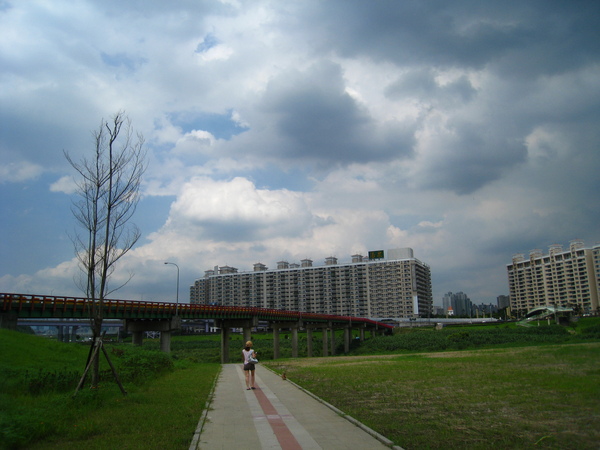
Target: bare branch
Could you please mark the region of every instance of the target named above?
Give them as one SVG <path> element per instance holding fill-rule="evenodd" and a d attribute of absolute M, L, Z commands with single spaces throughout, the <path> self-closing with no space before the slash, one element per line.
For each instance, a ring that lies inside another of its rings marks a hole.
<path fill-rule="evenodd" d="M 108 294 L 117 290 L 126 284 L 133 277 L 132 273 L 126 282 L 113 289 L 109 289 L 109 281 L 116 268 L 116 264 L 139 240 L 141 233 L 135 225 L 129 223 L 137 208 L 142 177 L 147 167 L 143 136 L 139 133 L 134 135 L 130 119 L 122 112 L 118 112 L 108 121 L 102 120 L 97 130 L 92 133 L 94 145 L 93 157 L 84 157 L 79 161 L 75 161 L 66 151 L 64 156 L 77 173 L 78 177 L 76 181 L 78 198 L 72 204 L 71 211 L 82 231 L 71 237 L 82 274 L 85 278 L 76 283 L 92 301 L 92 312 L 91 317 L 95 337 L 100 335 L 102 321 L 102 303 Z"/>

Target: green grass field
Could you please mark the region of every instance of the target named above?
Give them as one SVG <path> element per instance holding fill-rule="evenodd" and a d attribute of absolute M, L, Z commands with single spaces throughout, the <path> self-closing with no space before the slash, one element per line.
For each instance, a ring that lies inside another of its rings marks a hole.
<path fill-rule="evenodd" d="M 536 448 L 597 449 L 600 436 L 600 319 L 591 318 L 571 327 L 543 326 L 525 329 L 508 326 L 447 328 L 441 331 L 425 330 L 403 330 L 395 335 L 369 339 L 361 345 L 354 339 L 350 356 L 272 360 L 272 337 L 267 334 L 258 334 L 252 337 L 261 355 L 261 362 L 279 371 L 285 370 L 289 378 L 407 449 L 434 448 Z M 90 346 L 66 344 L 26 334 L 0 330 L 0 449 L 38 449 L 114 448 L 141 449 L 188 448 L 211 388 L 219 371 L 219 338 L 215 336 L 189 336 L 173 337 L 171 356 L 157 351 L 158 342 L 147 339 L 141 349 L 130 344 L 106 345 L 129 394 L 124 397 L 112 379 L 106 363 L 102 362 L 102 382 L 98 390 L 83 389 L 73 399 L 73 393 L 84 367 Z M 238 352 L 243 344 L 241 336 L 232 336 L 230 343 L 232 362 L 239 362 Z M 281 349 L 284 356 L 290 356 L 290 341 L 283 333 Z M 305 344 L 301 337 L 300 353 Z"/>
<path fill-rule="evenodd" d="M 583 343 L 468 351 L 384 356 L 366 356 L 289 360 L 267 364 L 277 371 L 286 371 L 288 378 L 407 449 L 449 449 L 530 448 L 597 449 L 600 441 L 600 343 Z"/>

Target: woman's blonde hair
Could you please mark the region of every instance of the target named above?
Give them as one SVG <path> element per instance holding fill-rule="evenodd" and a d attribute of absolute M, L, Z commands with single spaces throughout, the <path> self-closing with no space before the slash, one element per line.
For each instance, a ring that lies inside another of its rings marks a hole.
<path fill-rule="evenodd" d="M 253 345 L 254 344 L 250 341 L 247 341 L 245 345 L 247 347 L 252 347 Z"/>

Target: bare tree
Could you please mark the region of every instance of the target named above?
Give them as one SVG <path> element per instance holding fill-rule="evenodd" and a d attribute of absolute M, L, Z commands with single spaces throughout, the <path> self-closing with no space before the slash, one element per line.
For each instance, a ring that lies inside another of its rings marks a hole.
<path fill-rule="evenodd" d="M 134 135 L 130 119 L 122 112 L 118 112 L 109 120 L 102 119 L 100 126 L 93 134 L 95 147 L 93 157 L 84 157 L 78 163 L 65 151 L 65 157 L 78 174 L 77 185 L 78 199 L 72 204 L 72 211 L 82 231 L 76 233 L 72 239 L 82 274 L 78 284 L 92 304 L 90 319 L 94 338 L 94 352 L 91 351 L 81 385 L 90 366 L 93 362 L 92 387 L 97 387 L 99 375 L 99 361 L 98 354 L 100 347 L 111 362 L 102 345 L 101 329 L 103 318 L 103 304 L 106 297 L 111 293 L 124 286 L 134 276 L 130 274 L 126 281 L 113 288 L 109 286 L 109 281 L 115 270 L 116 264 L 139 240 L 141 233 L 137 226 L 129 223 L 136 209 L 139 199 L 139 191 L 142 177 L 147 167 L 143 136 L 138 133 Z"/>

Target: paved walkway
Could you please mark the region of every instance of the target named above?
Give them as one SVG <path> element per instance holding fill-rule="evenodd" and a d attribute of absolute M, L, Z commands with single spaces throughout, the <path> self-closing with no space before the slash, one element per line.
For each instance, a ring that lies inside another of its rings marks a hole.
<path fill-rule="evenodd" d="M 200 449 L 205 450 L 242 448 L 246 450 L 263 449 L 279 449 L 288 450 L 305 449 L 345 450 L 349 448 L 374 450 L 391 448 L 392 443 L 350 418 L 343 418 L 341 413 L 310 395 L 293 383 L 285 380 L 262 366 L 257 364 L 256 377 L 256 390 L 246 390 L 244 376 L 241 364 L 225 364 L 217 381 L 211 403 L 200 420 L 190 450 Z"/>

